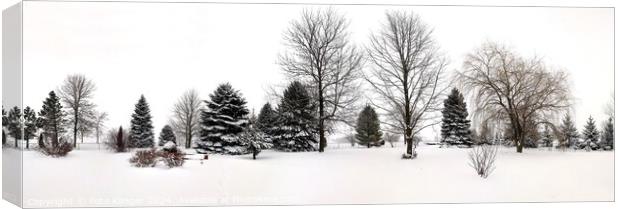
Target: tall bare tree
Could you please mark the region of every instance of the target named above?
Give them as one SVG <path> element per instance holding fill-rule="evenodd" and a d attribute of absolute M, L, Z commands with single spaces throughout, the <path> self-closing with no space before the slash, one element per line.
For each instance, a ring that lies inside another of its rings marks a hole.
<path fill-rule="evenodd" d="M 81 113 L 89 112 L 94 109 L 95 105 L 90 101 L 92 99 L 94 92 L 96 88 L 93 81 L 80 74 L 68 75 L 64 82 L 60 88 L 60 96 L 62 101 L 65 105 L 65 107 L 69 109 L 69 113 L 71 116 L 70 120 L 72 124 L 73 134 L 73 144 L 75 148 L 77 145 L 77 135 L 80 127 L 80 123 L 86 121 L 86 114 Z"/>
<path fill-rule="evenodd" d="M 475 106 L 475 113 L 482 113 L 497 121 L 508 121 L 512 138 L 515 142 L 517 152 L 522 153 L 525 140 L 530 131 L 536 130 L 537 125 L 545 123 L 554 127 L 552 122 L 548 120 L 569 107 L 570 103 L 570 94 L 567 82 L 567 74 L 563 71 L 549 69 L 540 58 L 523 58 L 505 46 L 490 41 L 478 49 L 467 55 L 464 62 L 463 71 L 458 73 L 463 85 L 473 97 Z"/>
<path fill-rule="evenodd" d="M 288 76 L 295 80 L 300 80 L 309 86 L 309 90 L 313 92 L 313 99 L 317 103 L 318 111 L 319 145 L 319 152 L 323 152 L 327 144 L 326 133 L 333 122 L 349 122 L 355 111 L 351 111 L 357 99 L 356 92 L 359 85 L 360 69 L 362 65 L 362 53 L 349 42 L 349 35 L 347 31 L 348 21 L 331 8 L 326 9 L 306 10 L 301 13 L 301 18 L 292 22 L 290 28 L 284 33 L 284 38 L 289 50 L 279 58 L 279 63 Z"/>
<path fill-rule="evenodd" d="M 379 100 L 370 99 L 372 103 L 385 114 L 388 120 L 383 120 L 389 130 L 397 130 L 403 134 L 406 147 L 405 158 L 416 157 L 415 149 L 414 136 L 425 128 L 438 123 L 437 114 L 432 113 L 440 109 L 440 101 L 439 96 L 445 89 L 442 85 L 442 78 L 447 62 L 443 55 L 438 52 L 438 48 L 431 36 L 433 31 L 420 20 L 419 16 L 409 13 L 397 11 L 386 12 L 386 20 L 379 31 L 371 35 L 370 43 L 367 49 L 373 67 L 365 77 L 378 95 Z"/>
<path fill-rule="evenodd" d="M 96 112 L 95 115 L 93 122 L 94 122 L 95 133 L 96 139 L 96 143 L 99 144 L 100 142 L 100 137 L 103 133 L 103 131 L 105 128 L 105 123 L 108 119 L 108 114 L 105 112 Z"/>
<path fill-rule="evenodd" d="M 185 92 L 178 100 L 173 109 L 173 117 L 171 123 L 176 132 L 183 136 L 185 143 L 185 148 L 190 148 L 192 143 L 192 138 L 198 134 L 199 134 L 200 130 L 199 122 L 201 109 L 201 101 L 196 90 L 192 89 Z"/>

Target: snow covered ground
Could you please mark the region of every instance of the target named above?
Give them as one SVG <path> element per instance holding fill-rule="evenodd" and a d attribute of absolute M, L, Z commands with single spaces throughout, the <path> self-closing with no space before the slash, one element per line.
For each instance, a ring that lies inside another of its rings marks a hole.
<path fill-rule="evenodd" d="M 26 207 L 139 206 L 158 206 L 169 205 L 186 206 L 209 205 L 271 205 L 294 204 L 362 204 L 397 203 L 447 203 L 502 202 L 575 201 L 614 201 L 614 152 L 591 152 L 527 150 L 522 154 L 515 153 L 514 148 L 501 148 L 497 160 L 497 170 L 487 179 L 482 179 L 468 166 L 467 149 L 449 148 L 438 148 L 434 146 L 419 147 L 420 158 L 413 160 L 400 160 L 403 147 L 391 148 L 387 147 L 368 149 L 343 147 L 327 149 L 325 153 L 285 153 L 265 150 L 257 160 L 252 160 L 250 155 L 242 156 L 211 155 L 209 160 L 202 162 L 195 160 L 189 161 L 181 168 L 133 168 L 128 162 L 130 153 L 116 154 L 94 148 L 73 151 L 65 158 L 50 158 L 33 151 L 25 151 L 24 156 L 24 198 Z M 4 149 L 5 156 L 16 150 Z"/>

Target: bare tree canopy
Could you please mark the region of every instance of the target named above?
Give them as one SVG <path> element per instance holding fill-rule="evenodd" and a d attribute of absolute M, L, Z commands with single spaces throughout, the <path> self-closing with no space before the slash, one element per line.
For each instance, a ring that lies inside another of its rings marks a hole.
<path fill-rule="evenodd" d="M 73 144 L 75 148 L 77 145 L 77 135 L 81 128 L 88 127 L 83 124 L 87 121 L 91 121 L 88 116 L 92 116 L 92 114 L 85 114 L 93 112 L 95 105 L 90 101 L 92 98 L 96 88 L 94 82 L 80 74 L 75 74 L 67 76 L 67 77 L 60 88 L 60 97 L 66 108 L 70 109 L 69 114 L 71 117 L 70 122 L 71 120 L 73 131 Z"/>
<path fill-rule="evenodd" d="M 201 101 L 196 90 L 192 89 L 185 92 L 178 100 L 173 109 L 173 117 L 171 123 L 176 132 L 182 136 L 185 143 L 185 148 L 190 148 L 192 144 L 192 138 L 198 134 L 200 130 L 199 121 L 201 109 Z"/>
<path fill-rule="evenodd" d="M 379 31 L 371 35 L 370 43 L 367 49 L 373 67 L 365 77 L 381 100 L 371 100 L 376 107 L 386 113 L 387 118 L 384 122 L 389 128 L 401 132 L 407 145 L 406 152 L 406 157 L 415 157 L 415 146 L 413 142 L 414 136 L 426 127 L 436 124 L 434 120 L 437 116 L 431 113 L 437 111 L 440 105 L 438 97 L 444 89 L 441 85 L 442 78 L 447 62 L 443 55 L 439 53 L 436 44 L 432 38 L 432 30 L 420 20 L 418 16 L 411 13 L 394 11 L 386 13 L 386 20 Z"/>
<path fill-rule="evenodd" d="M 318 105 L 319 147 L 319 152 L 323 152 L 327 144 L 325 135 L 331 123 L 337 121 L 345 121 L 357 111 L 351 111 L 358 97 L 356 95 L 359 84 L 360 70 L 362 66 L 362 53 L 348 41 L 349 37 L 347 30 L 348 21 L 334 10 L 330 8 L 317 10 L 303 10 L 301 18 L 292 22 L 290 28 L 284 33 L 284 38 L 289 50 L 279 58 L 279 63 L 287 75 L 294 80 L 299 80 L 307 84 L 313 93 L 313 98 Z"/>
<path fill-rule="evenodd" d="M 96 143 L 99 144 L 100 142 L 100 137 L 103 133 L 103 131 L 105 127 L 105 123 L 108 119 L 108 114 L 105 112 L 96 112 L 95 115 L 94 122 L 96 139 Z"/>
<path fill-rule="evenodd" d="M 458 74 L 464 87 L 474 99 L 475 113 L 481 113 L 498 121 L 508 121 L 512 132 L 511 134 L 516 144 L 517 152 L 522 152 L 524 143 L 528 130 L 534 130 L 538 124 L 551 122 L 545 119 L 555 116 L 570 105 L 570 94 L 567 79 L 567 74 L 563 71 L 549 69 L 542 60 L 536 57 L 532 58 L 525 58 L 518 55 L 506 47 L 492 42 L 487 42 L 478 49 L 466 56 L 463 67 L 463 71 Z"/>

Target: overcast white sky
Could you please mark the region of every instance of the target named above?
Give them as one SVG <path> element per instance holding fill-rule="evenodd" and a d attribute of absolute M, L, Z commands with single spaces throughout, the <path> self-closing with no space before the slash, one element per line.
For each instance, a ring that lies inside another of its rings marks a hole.
<path fill-rule="evenodd" d="M 48 92 L 57 88 L 68 74 L 81 73 L 94 80 L 98 88 L 94 99 L 100 110 L 110 113 L 109 126 L 128 125 L 134 106 L 141 93 L 145 95 L 151 106 L 156 132 L 167 122 L 174 102 L 187 89 L 194 87 L 205 100 L 219 83 L 229 82 L 243 93 L 251 109 L 259 110 L 266 101 L 266 88 L 284 83 L 285 77 L 276 62 L 278 53 L 284 52 L 282 34 L 292 20 L 298 17 L 302 9 L 309 6 L 296 5 L 164 4 L 122 3 L 95 3 L 25 2 L 24 19 L 24 104 L 39 109 Z M 350 20 L 351 39 L 362 46 L 367 43 L 369 34 L 383 21 L 385 10 L 405 10 L 415 12 L 433 28 L 436 41 L 451 61 L 449 73 L 461 68 L 463 56 L 486 40 L 501 42 L 509 45 L 522 54 L 543 56 L 550 65 L 566 69 L 570 73 L 576 105 L 574 111 L 579 130 L 591 113 L 598 122 L 606 118 L 603 108 L 610 99 L 614 86 L 613 10 L 602 8 L 472 7 L 443 7 L 337 6 L 333 6 Z"/>

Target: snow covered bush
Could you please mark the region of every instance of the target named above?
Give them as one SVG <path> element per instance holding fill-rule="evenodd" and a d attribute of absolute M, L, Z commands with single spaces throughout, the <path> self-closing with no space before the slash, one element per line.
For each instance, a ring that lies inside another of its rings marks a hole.
<path fill-rule="evenodd" d="M 73 145 L 70 143 L 61 140 L 61 142 L 56 146 L 46 146 L 42 148 L 39 149 L 42 153 L 48 156 L 57 157 L 63 157 L 73 150 Z"/>
<path fill-rule="evenodd" d="M 469 153 L 469 161 L 470 159 L 469 165 L 475 170 L 477 174 L 483 178 L 487 178 L 495 169 L 495 163 L 497 152 L 497 146 L 482 145 L 480 146 L 476 146 L 472 148 Z"/>
<path fill-rule="evenodd" d="M 153 148 L 142 150 L 137 151 L 129 160 L 132 165 L 136 167 L 155 167 L 158 162 L 162 162 L 170 168 L 179 167 L 183 165 L 185 161 L 185 153 L 178 149 L 176 144 L 170 141 L 169 141 L 159 150 Z"/>
<path fill-rule="evenodd" d="M 239 135 L 249 123 L 248 118 L 249 111 L 246 106 L 246 101 L 238 91 L 232 88 L 229 82 L 221 85 L 210 95 L 210 100 L 206 101 L 207 107 L 201 112 L 201 137 L 197 143 L 197 152 L 202 154 L 209 153 L 218 153 L 234 155 L 247 154 L 249 151 L 244 143 L 240 141 Z"/>
<path fill-rule="evenodd" d="M 160 151 L 158 151 L 158 155 L 164 163 L 166 165 L 170 168 L 177 167 L 179 167 L 183 165 L 185 161 L 184 156 L 185 158 L 185 153 L 178 149 L 175 143 L 171 141 L 167 141 L 164 145 Z"/>
<path fill-rule="evenodd" d="M 151 149 L 141 150 L 137 151 L 131 159 L 129 160 L 132 165 L 136 167 L 153 167 L 156 165 L 158 156 L 158 151 L 154 148 L 149 148 Z"/>

